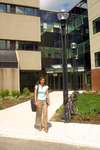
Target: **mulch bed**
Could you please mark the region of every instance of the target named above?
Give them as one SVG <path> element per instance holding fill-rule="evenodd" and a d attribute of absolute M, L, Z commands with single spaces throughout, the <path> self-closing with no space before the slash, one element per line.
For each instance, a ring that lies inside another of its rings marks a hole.
<path fill-rule="evenodd" d="M 25 98 L 23 98 L 13 99 L 5 98 L 4 100 L 0 100 L 0 110 L 8 108 L 16 105 L 27 101 L 31 98 L 29 97 Z"/>
<path fill-rule="evenodd" d="M 79 115 L 72 115 L 72 118 L 70 122 L 73 123 L 81 123 L 92 124 L 96 124 L 100 125 L 100 114 L 98 114 L 94 116 L 89 117 L 91 116 L 87 117 L 84 117 L 84 118 Z M 51 119 L 51 121 L 58 122 L 63 122 L 64 121 L 63 116 L 59 113 L 57 111 Z"/>

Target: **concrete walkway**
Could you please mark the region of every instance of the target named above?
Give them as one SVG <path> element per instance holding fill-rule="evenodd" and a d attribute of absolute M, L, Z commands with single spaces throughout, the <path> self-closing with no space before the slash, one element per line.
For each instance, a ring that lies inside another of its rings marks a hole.
<path fill-rule="evenodd" d="M 98 148 L 100 149 L 100 125 L 83 124 L 67 123 L 66 124 L 59 122 L 50 122 L 51 126 L 48 133 L 43 132 L 40 132 L 35 129 L 34 128 L 35 116 L 35 112 L 32 112 L 30 108 L 30 101 L 23 103 L 13 107 L 3 110 L 0 111 L 0 137 L 8 137 L 21 139 L 38 141 L 42 141 L 55 143 L 59 143 L 73 145 L 88 147 L 91 147 L 95 150 Z M 49 120 L 55 112 L 57 108 L 59 108 L 61 105 L 63 100 L 63 96 L 62 92 L 52 92 L 50 95 L 51 105 L 49 108 Z"/>

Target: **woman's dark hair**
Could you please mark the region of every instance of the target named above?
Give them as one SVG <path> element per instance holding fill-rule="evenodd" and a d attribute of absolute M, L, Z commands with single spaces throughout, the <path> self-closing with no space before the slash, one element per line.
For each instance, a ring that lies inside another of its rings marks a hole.
<path fill-rule="evenodd" d="M 42 79 L 47 80 L 44 78 L 46 77 L 42 76 L 39 78 L 39 84 Z M 46 82 L 45 80 L 45 85 L 46 83 Z"/>

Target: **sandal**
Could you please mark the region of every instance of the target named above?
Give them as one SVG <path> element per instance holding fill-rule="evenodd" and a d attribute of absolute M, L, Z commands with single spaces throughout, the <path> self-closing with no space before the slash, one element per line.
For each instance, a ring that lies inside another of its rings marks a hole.
<path fill-rule="evenodd" d="M 35 125 L 36 126 L 34 126 L 37 130 L 42 131 L 42 128 L 39 127 Z"/>
<path fill-rule="evenodd" d="M 48 133 L 48 129 L 44 129 L 45 132 Z"/>

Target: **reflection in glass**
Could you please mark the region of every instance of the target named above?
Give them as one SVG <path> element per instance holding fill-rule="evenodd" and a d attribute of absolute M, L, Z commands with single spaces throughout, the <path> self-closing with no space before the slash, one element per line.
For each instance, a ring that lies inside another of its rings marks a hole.
<path fill-rule="evenodd" d="M 100 52 L 96 52 L 95 55 L 95 65 L 96 67 L 100 67 Z"/>
<path fill-rule="evenodd" d="M 33 13 L 33 8 L 25 8 L 25 15 L 31 15 L 32 17 Z"/>
<path fill-rule="evenodd" d="M 10 41 L 4 40 L 0 40 L 0 50 L 5 50 L 10 49 Z"/>
<path fill-rule="evenodd" d="M 100 32 L 100 17 L 99 17 L 93 21 L 93 30 L 94 34 Z"/>
<path fill-rule="evenodd" d="M 16 13 L 20 14 L 24 14 L 24 7 L 18 7 L 17 5 L 16 9 Z"/>
<path fill-rule="evenodd" d="M 0 12 L 6 12 L 6 5 L 4 4 L 0 4 Z"/>

